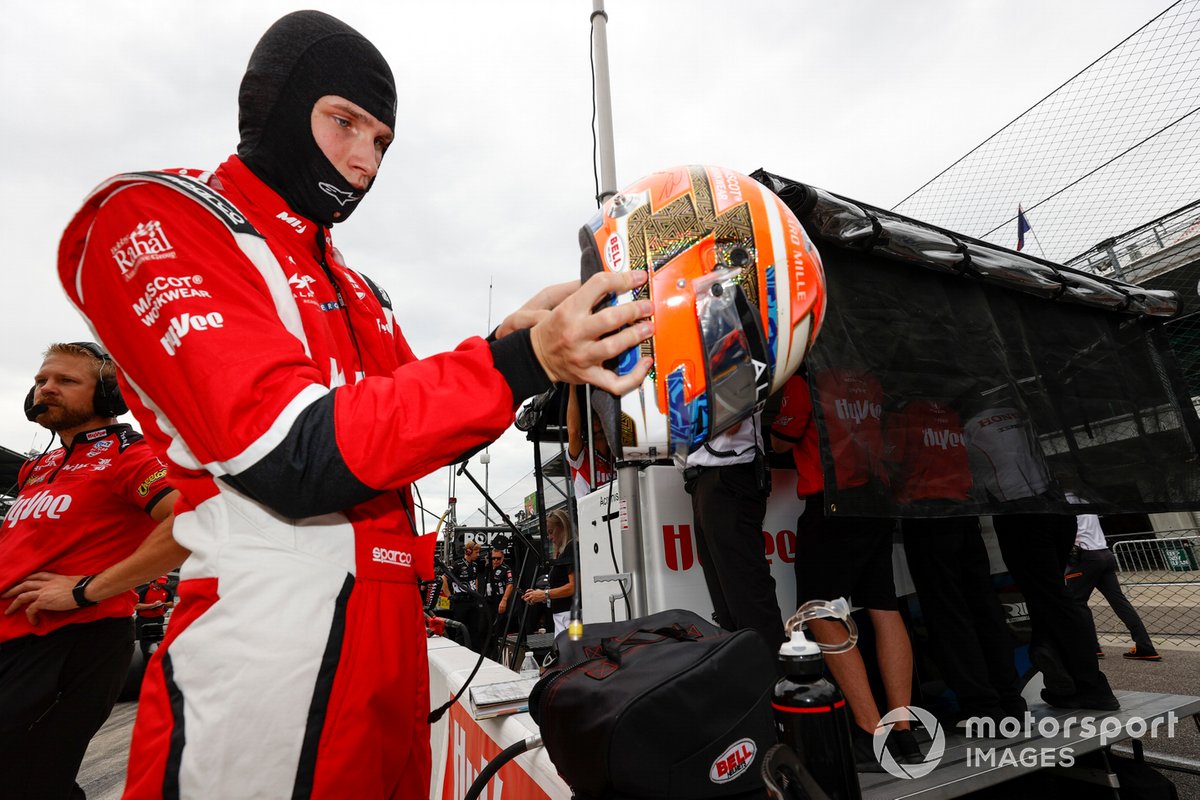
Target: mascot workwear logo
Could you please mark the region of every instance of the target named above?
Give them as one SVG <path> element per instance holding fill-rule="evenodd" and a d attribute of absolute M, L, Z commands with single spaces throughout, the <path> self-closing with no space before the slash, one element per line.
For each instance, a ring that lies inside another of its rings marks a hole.
<path fill-rule="evenodd" d="M 132 279 L 143 260 L 154 260 L 175 257 L 174 249 L 166 235 L 159 220 L 151 220 L 137 225 L 133 232 L 119 240 L 113 245 L 110 252 L 121 271 L 122 276 L 128 281 Z"/>
<path fill-rule="evenodd" d="M 383 564 L 396 565 L 404 567 L 411 567 L 413 562 L 413 556 L 409 551 L 395 550 L 376 546 L 372 550 L 372 561 Z"/>
<path fill-rule="evenodd" d="M 318 185 L 321 191 L 327 194 L 337 201 L 339 205 L 343 207 L 349 203 L 356 202 L 362 198 L 362 195 L 347 191 L 342 190 L 326 182 L 320 182 Z"/>
<path fill-rule="evenodd" d="M 197 288 L 203 281 L 203 277 L 199 275 L 190 276 L 159 276 L 146 283 L 141 298 L 132 304 L 132 309 L 142 323 L 147 326 L 153 325 L 159 317 L 163 307 L 181 299 L 200 298 L 211 298 L 210 292 Z"/>
<path fill-rule="evenodd" d="M 38 519 L 44 517 L 48 519 L 59 519 L 62 513 L 68 509 L 72 501 L 71 495 L 53 495 L 48 490 L 44 490 L 27 497 L 16 500 L 8 510 L 3 521 L 11 528 L 15 527 L 19 521 L 29 518 Z"/>
<path fill-rule="evenodd" d="M 753 740 L 745 738 L 734 743 L 716 759 L 710 768 L 709 778 L 711 782 L 719 784 L 730 782 L 749 770 L 754 760 L 757 748 Z"/>
<path fill-rule="evenodd" d="M 924 777 L 936 768 L 944 754 L 945 748 L 945 736 L 941 724 L 933 714 L 919 707 L 913 706 L 903 706 L 890 711 L 882 717 L 875 730 L 872 743 L 875 756 L 884 770 L 895 777 L 905 779 L 914 779 Z M 891 752 L 886 746 L 888 737 L 896 723 L 904 721 L 918 721 L 931 736 L 930 746 L 922 762 L 914 764 L 902 764 L 897 762 Z"/>

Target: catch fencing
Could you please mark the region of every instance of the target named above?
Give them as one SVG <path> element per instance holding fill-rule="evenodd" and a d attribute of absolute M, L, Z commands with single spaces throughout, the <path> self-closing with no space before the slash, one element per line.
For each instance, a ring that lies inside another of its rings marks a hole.
<path fill-rule="evenodd" d="M 1114 543 L 1111 547 L 1117 562 L 1118 578 L 1123 592 L 1137 611 L 1155 644 L 1200 650 L 1200 533 L 1195 529 L 1154 532 Z M 1129 633 L 1097 590 L 1090 602 L 1101 644 L 1122 645 L 1130 642 Z"/>

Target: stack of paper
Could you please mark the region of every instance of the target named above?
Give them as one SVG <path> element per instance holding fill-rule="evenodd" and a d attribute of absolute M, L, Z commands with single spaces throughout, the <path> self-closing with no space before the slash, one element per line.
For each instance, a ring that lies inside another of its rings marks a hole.
<path fill-rule="evenodd" d="M 509 681 L 469 687 L 469 698 L 472 715 L 476 720 L 527 711 L 529 694 L 538 680 L 536 676 Z"/>

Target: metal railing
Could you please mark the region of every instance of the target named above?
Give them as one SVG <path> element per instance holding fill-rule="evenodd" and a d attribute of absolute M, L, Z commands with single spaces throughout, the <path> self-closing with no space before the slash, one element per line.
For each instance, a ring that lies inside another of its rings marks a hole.
<path fill-rule="evenodd" d="M 1142 538 L 1126 539 L 1112 544 L 1112 550 L 1117 562 L 1118 579 L 1122 590 L 1141 618 L 1156 645 L 1163 644 L 1200 650 L 1200 532 L 1189 529 L 1145 534 Z M 1130 641 L 1128 632 L 1098 591 L 1092 596 L 1090 605 L 1102 643 L 1119 644 Z"/>

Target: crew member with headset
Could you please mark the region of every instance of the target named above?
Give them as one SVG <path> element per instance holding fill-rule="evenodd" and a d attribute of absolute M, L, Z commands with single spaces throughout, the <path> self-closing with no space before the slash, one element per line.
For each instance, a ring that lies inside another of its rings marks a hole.
<path fill-rule="evenodd" d="M 134 592 L 94 592 L 93 577 L 131 554 L 150 537 L 170 536 L 175 493 L 166 481 L 166 470 L 138 433 L 115 418 L 127 410 L 116 383 L 114 363 L 96 344 L 81 342 L 50 345 L 26 401 L 26 416 L 59 436 L 63 446 L 31 459 L 20 468 L 17 496 L 0 525 L 0 591 L 8 599 L 0 624 L 0 798 L 63 798 L 83 795 L 74 781 L 89 741 L 108 716 L 124 682 L 132 656 Z"/>
<path fill-rule="evenodd" d="M 785 636 L 773 578 L 767 561 L 762 528 L 770 486 L 770 474 L 763 451 L 760 411 L 714 438 L 689 455 L 684 473 L 685 489 L 691 497 L 694 529 L 702 568 L 717 624 L 728 630 L 747 628 L 757 630 L 772 648 L 782 644 Z"/>
<path fill-rule="evenodd" d="M 470 637 L 470 648 L 481 653 L 486 636 L 487 622 L 479 589 L 479 579 L 481 568 L 477 561 L 480 551 L 480 544 L 473 539 L 465 541 L 461 558 L 456 559 L 450 566 L 449 574 L 443 579 L 444 591 L 450 599 L 450 616 L 465 626 Z"/>

